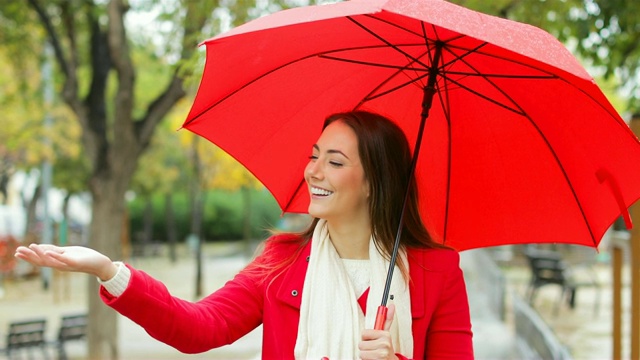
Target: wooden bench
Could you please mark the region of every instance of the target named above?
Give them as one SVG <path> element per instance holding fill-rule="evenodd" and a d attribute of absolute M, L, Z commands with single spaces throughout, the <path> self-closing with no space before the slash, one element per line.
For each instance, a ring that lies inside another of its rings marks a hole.
<path fill-rule="evenodd" d="M 87 334 L 87 314 L 75 314 L 71 315 L 67 315 L 62 317 L 57 339 L 55 343 L 58 351 L 58 360 L 66 360 L 67 356 L 65 348 L 65 343 L 69 341 L 82 340 L 86 338 Z"/>
<path fill-rule="evenodd" d="M 539 288 L 546 285 L 553 284 L 560 286 L 561 290 L 560 298 L 554 309 L 554 313 L 558 313 L 560 303 L 565 299 L 570 308 L 575 308 L 578 287 L 589 286 L 595 287 L 598 292 L 594 310 L 597 315 L 599 305 L 600 287 L 596 277 L 591 268 L 582 269 L 588 272 L 589 276 L 587 280 L 581 280 L 576 276 L 576 272 L 580 267 L 571 265 L 563 259 L 562 254 L 556 251 L 528 248 L 523 252 L 528 261 L 531 272 L 531 277 L 528 289 L 528 300 L 529 304 L 533 305 L 535 296 Z"/>
<path fill-rule="evenodd" d="M 9 324 L 9 331 L 7 335 L 7 343 L 5 351 L 9 359 L 12 359 L 15 353 L 23 350 L 30 351 L 35 348 L 41 349 L 44 359 L 48 359 L 48 355 L 45 338 L 46 323 L 46 319 L 34 319 L 32 320 L 13 322 Z"/>

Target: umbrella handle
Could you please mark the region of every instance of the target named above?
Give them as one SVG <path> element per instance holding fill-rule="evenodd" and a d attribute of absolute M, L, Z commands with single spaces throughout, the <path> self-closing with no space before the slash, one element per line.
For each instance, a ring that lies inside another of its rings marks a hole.
<path fill-rule="evenodd" d="M 388 308 L 383 305 L 379 305 L 374 326 L 375 331 L 376 330 L 384 330 L 384 326 L 387 318 L 387 314 Z"/>

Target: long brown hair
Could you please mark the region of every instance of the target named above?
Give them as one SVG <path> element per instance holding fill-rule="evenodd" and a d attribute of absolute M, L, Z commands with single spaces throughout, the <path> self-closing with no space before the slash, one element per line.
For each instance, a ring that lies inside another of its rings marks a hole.
<path fill-rule="evenodd" d="M 366 111 L 354 111 L 334 114 L 326 118 L 323 129 L 333 122 L 339 121 L 349 126 L 355 133 L 358 140 L 358 150 L 365 176 L 369 183 L 370 189 L 369 211 L 374 242 L 378 250 L 388 260 L 392 253 L 402 210 L 407 184 L 409 187 L 409 195 L 404 217 L 400 246 L 407 248 L 442 248 L 446 247 L 433 240 L 420 217 L 418 202 L 418 190 L 414 176 L 410 178 L 410 166 L 412 158 L 410 147 L 406 137 L 400 127 L 384 116 Z M 309 227 L 299 234 L 304 242 L 309 241 L 319 219 L 315 218 Z M 398 266 L 406 277 L 408 265 L 398 261 Z"/>

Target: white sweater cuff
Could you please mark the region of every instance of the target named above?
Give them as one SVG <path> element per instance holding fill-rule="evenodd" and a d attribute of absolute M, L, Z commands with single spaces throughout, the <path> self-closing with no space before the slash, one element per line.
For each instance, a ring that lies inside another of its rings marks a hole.
<path fill-rule="evenodd" d="M 112 296 L 117 297 L 123 294 L 128 286 L 131 276 L 131 272 L 129 268 L 125 266 L 122 262 L 114 262 L 115 265 L 117 265 L 118 269 L 115 275 L 110 279 L 106 281 L 101 281 L 99 278 L 98 281 Z"/>

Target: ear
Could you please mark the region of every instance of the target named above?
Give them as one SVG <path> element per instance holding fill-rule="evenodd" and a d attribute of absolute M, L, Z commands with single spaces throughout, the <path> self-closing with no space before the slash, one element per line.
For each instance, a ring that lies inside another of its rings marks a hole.
<path fill-rule="evenodd" d="M 369 199 L 370 197 L 371 189 L 369 181 L 365 179 L 363 185 L 363 193 L 364 193 L 366 198 Z"/>

